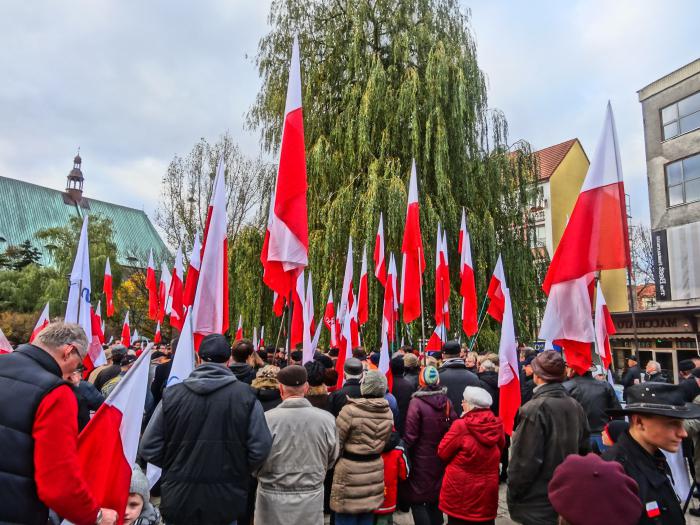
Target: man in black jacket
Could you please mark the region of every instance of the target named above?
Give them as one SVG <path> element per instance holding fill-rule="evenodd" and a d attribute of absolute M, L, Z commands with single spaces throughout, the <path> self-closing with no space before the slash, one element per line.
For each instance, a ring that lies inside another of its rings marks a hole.
<path fill-rule="evenodd" d="M 155 406 L 160 402 L 163 391 L 170 374 L 175 353 L 176 353 L 179 340 L 176 336 L 171 343 L 171 359 L 164 363 L 159 364 L 155 367 L 153 380 L 151 384 L 151 391 L 154 401 Z"/>
<path fill-rule="evenodd" d="M 414 386 L 404 376 L 404 359 L 402 355 L 397 355 L 390 361 L 390 368 L 392 373 L 393 383 L 391 392 L 397 401 L 399 415 L 398 419 L 395 423 L 396 428 L 400 435 L 403 436 L 407 412 L 411 397 L 415 390 Z"/>
<path fill-rule="evenodd" d="M 468 386 L 483 387 L 477 375 L 469 371 L 466 366 L 464 361 L 460 356 L 461 347 L 458 341 L 452 340 L 444 344 L 443 349 L 443 355 L 445 359 L 439 370 L 440 383 L 442 387 L 447 388 L 447 395 L 453 407 L 458 414 L 461 414 L 464 389 Z"/>
<path fill-rule="evenodd" d="M 250 474 L 265 460 L 271 449 L 272 439 L 261 407 L 249 385 L 240 382 L 226 366 L 231 354 L 230 346 L 222 335 L 212 333 L 203 339 L 198 353 L 199 366 L 183 382 L 164 389 L 162 401 L 156 409 L 143 435 L 139 451 L 142 458 L 163 469 L 161 480 L 161 514 L 168 525 L 203 525 L 215 523 L 227 524 L 235 521 L 246 509 Z"/>
<path fill-rule="evenodd" d="M 238 380 L 250 385 L 255 378 L 256 372 L 248 363 L 248 359 L 252 354 L 254 350 L 252 342 L 248 340 L 243 339 L 241 340 L 235 341 L 232 347 L 232 358 L 233 362 L 230 367 L 229 367 Z"/>
<path fill-rule="evenodd" d="M 347 358 L 343 366 L 344 376 L 344 383 L 342 388 L 330 394 L 329 399 L 329 405 L 331 413 L 337 418 L 340 412 L 347 402 L 347 398 L 357 398 L 362 397 L 361 392 L 360 385 L 363 374 L 363 369 L 362 362 L 356 358 Z"/>
<path fill-rule="evenodd" d="M 628 368 L 622 377 L 621 382 L 622 386 L 626 389 L 636 384 L 641 383 L 641 369 L 638 363 L 638 358 L 634 353 L 628 357 L 627 362 Z M 626 393 L 625 398 L 626 400 Z"/>
<path fill-rule="evenodd" d="M 603 459 L 619 462 L 629 476 L 635 480 L 639 487 L 640 505 L 643 511 L 639 524 L 644 525 L 659 524 L 672 525 L 685 523 L 681 505 L 672 486 L 670 469 L 661 450 L 675 453 L 687 435 L 683 425 L 683 419 L 695 419 L 700 417 L 700 406 L 684 402 L 677 386 L 661 383 L 646 383 L 632 386 L 627 390 L 627 404 L 624 409 L 609 411 L 610 415 L 617 416 L 628 415 L 630 420 L 629 430 L 620 436 L 614 446 L 603 454 Z"/>

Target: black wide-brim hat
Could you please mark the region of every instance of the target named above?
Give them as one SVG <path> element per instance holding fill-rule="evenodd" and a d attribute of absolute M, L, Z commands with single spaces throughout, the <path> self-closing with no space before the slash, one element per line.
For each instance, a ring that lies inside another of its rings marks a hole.
<path fill-rule="evenodd" d="M 632 386 L 626 389 L 627 404 L 621 409 L 610 409 L 605 412 L 611 416 L 619 416 L 633 414 L 642 414 L 657 415 L 680 419 L 695 419 L 700 418 L 700 405 L 685 402 L 681 391 L 679 391 L 678 386 L 664 383 L 648 382 Z"/>

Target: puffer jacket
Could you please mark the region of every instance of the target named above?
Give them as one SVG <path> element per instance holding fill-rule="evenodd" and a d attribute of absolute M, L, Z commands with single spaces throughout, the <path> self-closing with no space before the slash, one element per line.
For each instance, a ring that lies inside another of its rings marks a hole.
<path fill-rule="evenodd" d="M 338 432 L 341 455 L 335 467 L 330 502 L 330 506 L 333 511 L 341 513 L 356 514 L 371 512 L 379 508 L 384 500 L 384 467 L 381 454 L 391 435 L 393 423 L 393 417 L 385 398 L 348 398 L 336 421 Z"/>
<path fill-rule="evenodd" d="M 434 503 L 438 502 L 442 479 L 445 466 L 437 453 L 437 447 L 453 421 L 457 419 L 457 415 L 447 396 L 447 390 L 438 386 L 428 386 L 422 388 L 413 394 L 408 410 L 404 436 L 411 466 L 411 474 L 408 481 L 408 491 L 407 498 L 412 503 Z"/>
<path fill-rule="evenodd" d="M 505 445 L 505 435 L 502 421 L 488 409 L 476 409 L 465 414 L 453 424 L 440 443 L 438 453 L 441 460 L 447 463 L 440 494 L 439 505 L 440 510 L 450 516 L 467 521 L 481 521 L 494 520 L 497 515 L 498 503 L 499 465 L 502 449 Z"/>

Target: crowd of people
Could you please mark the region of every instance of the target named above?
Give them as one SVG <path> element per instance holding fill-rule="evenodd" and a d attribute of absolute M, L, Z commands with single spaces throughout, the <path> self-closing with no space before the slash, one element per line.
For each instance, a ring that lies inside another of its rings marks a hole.
<path fill-rule="evenodd" d="M 80 326 L 58 322 L 48 325 L 32 342 L 0 357 L 0 440 L 5 454 L 0 455 L 0 522 L 44 525 L 64 518 L 75 524 L 177 525 L 322 524 L 328 515 L 334 524 L 391 524 L 395 512 L 410 512 L 416 525 L 451 525 L 496 523 L 500 484 L 506 483 L 509 518 L 523 524 L 685 524 L 683 503 L 675 491 L 673 476 L 662 451 L 674 453 L 682 447 L 700 468 L 700 359 L 682 362 L 678 386 L 669 383 L 653 360 L 642 374 L 637 357 L 632 355 L 620 383 L 624 386 L 623 403 L 600 366 L 578 376 L 568 368 L 561 352 L 520 348 L 521 405 L 510 437 L 499 415 L 498 354 L 479 355 L 457 341 L 445 342 L 442 351 L 422 355 L 409 345 L 398 349 L 391 358 L 389 375 L 379 371 L 379 354 L 356 347 L 338 371 L 338 348 L 319 351 L 305 364 L 301 350 L 288 354 L 275 348 L 256 349 L 249 340 L 230 341 L 215 333 L 201 340 L 195 370 L 179 384 L 166 387 L 178 341 L 146 349 L 113 345 L 105 349 L 107 364 L 86 373 L 81 370 L 88 343 Z M 141 439 L 126 509 L 100 508 L 90 492 L 90 480 L 82 477 L 77 460 L 77 435 L 144 350 L 150 352 L 151 366 Z M 153 487 L 146 476 L 147 463 L 163 469 L 159 480 Z"/>

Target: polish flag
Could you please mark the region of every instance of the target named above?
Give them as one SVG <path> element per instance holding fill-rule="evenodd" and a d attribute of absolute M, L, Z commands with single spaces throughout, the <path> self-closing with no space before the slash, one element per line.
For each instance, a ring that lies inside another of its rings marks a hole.
<path fill-rule="evenodd" d="M 113 286 L 110 261 L 107 257 L 105 265 L 104 277 L 103 286 L 103 291 L 105 295 L 106 305 L 106 317 L 112 317 L 114 313 L 113 294 Z"/>
<path fill-rule="evenodd" d="M 336 385 L 336 389 L 338 390 L 342 388 L 344 381 L 344 364 L 347 358 L 352 357 L 351 315 L 346 315 L 342 325 L 339 341 L 340 345 L 338 358 L 336 362 L 335 368 L 338 374 L 338 379 Z"/>
<path fill-rule="evenodd" d="M 192 250 L 190 255 L 189 264 L 186 276 L 184 292 L 183 293 L 183 307 L 186 308 L 193 304 L 198 281 L 201 262 L 201 246 L 199 233 L 196 233 L 194 239 Z"/>
<path fill-rule="evenodd" d="M 353 291 L 352 294 L 352 306 L 349 313 L 350 317 L 351 339 L 351 348 L 356 348 L 361 345 L 359 330 L 358 313 L 358 302 L 355 296 Z"/>
<path fill-rule="evenodd" d="M 78 467 L 82 472 L 85 480 L 89 480 L 90 491 L 100 507 L 116 509 L 126 509 L 133 467 L 135 463 L 143 419 L 143 415 L 149 376 L 150 350 L 149 345 L 110 394 L 78 437 L 77 451 L 78 455 Z M 118 522 L 122 523 L 121 513 Z"/>
<path fill-rule="evenodd" d="M 375 276 L 383 286 L 386 286 L 386 274 L 385 251 L 383 220 L 383 213 L 380 212 L 380 218 L 375 243 L 373 259 L 375 264 Z"/>
<path fill-rule="evenodd" d="M 313 310 L 314 308 L 312 295 L 313 291 L 311 281 L 311 274 L 309 271 L 308 284 L 305 296 L 303 299 L 304 306 L 303 311 L 303 320 L 302 351 L 303 349 L 302 365 L 313 360 L 314 352 L 314 343 L 312 339 L 312 335 L 314 332 L 313 321 Z M 301 283 L 303 288 L 303 271 L 302 273 Z M 317 337 L 315 333 L 313 338 Z"/>
<path fill-rule="evenodd" d="M 0 331 L 0 354 L 5 354 L 13 352 L 14 349 L 2 330 L 1 328 Z"/>
<path fill-rule="evenodd" d="M 601 359 L 605 369 L 609 369 L 612 361 L 611 351 L 610 347 L 609 336 L 616 334 L 616 329 L 606 303 L 600 283 L 598 283 L 597 290 L 594 327 L 596 336 L 596 350 Z"/>
<path fill-rule="evenodd" d="M 348 248 L 346 258 L 346 263 L 343 281 L 343 285 L 338 314 L 338 319 L 342 327 L 346 316 L 352 307 L 353 303 L 353 263 L 353 251 L 352 236 L 349 237 Z"/>
<path fill-rule="evenodd" d="M 259 346 L 258 339 L 257 326 L 254 326 L 253 329 L 253 339 L 252 341 L 254 350 L 258 350 Z"/>
<path fill-rule="evenodd" d="M 160 322 L 158 322 L 156 328 L 154 336 L 153 341 L 154 344 L 158 344 L 162 342 L 161 326 Z"/>
<path fill-rule="evenodd" d="M 166 315 L 170 314 L 169 307 L 169 292 L 171 281 L 170 271 L 164 261 L 161 265 L 161 274 L 158 293 L 158 321 L 162 323 Z"/>
<path fill-rule="evenodd" d="M 283 314 L 286 301 L 284 296 L 277 294 L 277 292 L 273 292 L 273 312 L 277 317 L 281 317 Z"/>
<path fill-rule="evenodd" d="M 510 293 L 504 280 L 502 284 L 502 290 L 504 297 L 504 305 L 499 348 L 499 369 L 498 374 L 499 396 L 499 415 L 503 421 L 505 433 L 512 435 L 515 417 L 521 402 L 517 345 Z"/>
<path fill-rule="evenodd" d="M 131 336 L 129 320 L 129 311 L 127 311 L 125 317 L 123 324 L 121 335 L 121 343 L 127 348 L 131 346 Z"/>
<path fill-rule="evenodd" d="M 369 307 L 368 300 L 368 287 L 367 264 L 367 250 L 365 244 L 363 250 L 358 296 L 358 322 L 360 326 L 364 325 L 368 319 L 368 311 Z"/>
<path fill-rule="evenodd" d="M 441 351 L 445 341 L 443 339 L 445 331 L 444 325 L 440 324 L 435 327 L 435 328 L 433 333 L 426 344 L 425 351 Z"/>
<path fill-rule="evenodd" d="M 146 289 L 148 290 L 149 302 L 149 311 L 148 315 L 150 319 L 155 320 L 158 318 L 158 289 L 155 271 L 155 266 L 152 249 L 150 249 L 148 263 L 146 274 Z"/>
<path fill-rule="evenodd" d="M 540 332 L 540 339 L 550 340 L 563 347 L 568 364 L 580 375 L 591 367 L 591 344 L 597 339 L 591 315 L 592 284 L 596 271 L 630 267 L 630 257 L 624 186 L 615 123 L 610 103 L 608 103 L 602 132 L 590 166 L 578 198 L 544 280 L 543 288 L 548 297 Z"/>
<path fill-rule="evenodd" d="M 389 257 L 389 266 L 385 289 L 385 298 L 383 306 L 383 317 L 389 320 L 389 324 L 387 330 L 387 338 L 388 342 L 392 342 L 396 340 L 396 331 L 395 324 L 398 319 L 398 305 L 397 286 L 396 265 L 393 253 Z"/>
<path fill-rule="evenodd" d="M 296 287 L 292 294 L 292 311 L 290 348 L 293 350 L 299 343 L 303 343 L 304 337 L 305 299 L 304 276 L 303 270 L 299 274 L 296 281 Z"/>
<path fill-rule="evenodd" d="M 459 241 L 460 265 L 460 276 L 461 280 L 460 291 L 462 298 L 462 328 L 466 335 L 470 337 L 474 335 L 478 330 L 477 307 L 477 301 L 474 272 L 471 251 L 471 243 L 469 234 L 466 223 L 466 215 L 463 207 L 461 221 Z"/>
<path fill-rule="evenodd" d="M 282 296 L 288 297 L 300 272 L 308 265 L 308 243 L 307 184 L 304 137 L 299 49 L 298 41 L 295 36 L 292 49 L 278 172 L 275 191 L 275 197 L 266 257 L 261 256 L 264 268 L 263 279 L 268 286 Z"/>
<path fill-rule="evenodd" d="M 264 324 L 261 328 L 259 344 L 258 348 L 263 348 L 265 347 L 264 334 L 265 328 Z"/>
<path fill-rule="evenodd" d="M 499 322 L 502 322 L 504 313 L 505 303 L 505 296 L 504 292 L 505 288 L 505 278 L 502 260 L 500 253 L 487 291 L 487 295 L 490 301 L 487 313 Z"/>
<path fill-rule="evenodd" d="M 239 315 L 239 319 L 237 329 L 235 335 L 235 341 L 238 341 L 243 339 L 243 332 L 242 315 Z"/>
<path fill-rule="evenodd" d="M 172 273 L 168 296 L 168 300 L 170 307 L 170 324 L 180 331 L 184 322 L 184 298 L 183 294 L 184 288 L 183 253 L 179 246 L 176 254 L 174 266 Z"/>
<path fill-rule="evenodd" d="M 338 346 L 338 326 L 336 321 L 332 290 L 330 289 L 324 314 L 324 325 L 328 328 L 330 335 L 330 339 L 329 346 L 335 348 Z"/>
<path fill-rule="evenodd" d="M 224 161 L 222 156 L 218 162 L 216 176 L 213 187 L 212 196 L 207 215 L 206 227 L 201 256 L 201 264 L 198 283 L 192 308 L 193 326 L 196 348 L 204 336 L 214 333 L 223 334 L 229 329 L 229 298 L 228 265 L 227 227 L 228 219 Z"/>
<path fill-rule="evenodd" d="M 101 315 L 101 301 L 99 301 L 96 307 L 91 313 L 91 317 L 92 333 L 93 337 L 97 337 L 100 344 L 104 344 L 105 340 L 103 329 L 103 323 Z"/>
<path fill-rule="evenodd" d="M 44 308 L 41 313 L 29 339 L 29 343 L 33 342 L 33 341 L 40 331 L 44 329 L 50 323 L 49 310 L 49 302 L 47 302 Z"/>
<path fill-rule="evenodd" d="M 309 333 L 312 334 L 315 332 L 314 299 L 313 298 L 312 275 L 310 271 L 309 272 L 306 291 L 304 305 L 305 310 L 309 318 Z"/>
<path fill-rule="evenodd" d="M 133 334 L 131 338 L 131 343 L 132 345 L 139 341 L 140 340 L 140 336 L 137 329 L 135 329 Z"/>
<path fill-rule="evenodd" d="M 403 260 L 402 269 L 401 303 L 403 307 L 403 320 L 405 324 L 411 322 L 421 315 L 421 298 L 422 276 L 425 269 L 425 262 L 420 225 L 420 217 L 417 186 L 417 180 L 415 160 L 413 159 L 409 184 L 406 219 L 402 247 Z"/>
<path fill-rule="evenodd" d="M 389 391 L 391 391 L 393 386 L 393 377 L 390 368 L 390 359 L 389 346 L 390 334 L 393 339 L 394 323 L 394 302 L 392 286 L 384 286 L 384 297 L 382 311 L 382 319 L 380 339 L 381 343 L 380 350 L 380 357 L 378 365 L 378 369 L 387 377 Z"/>
<path fill-rule="evenodd" d="M 436 242 L 435 271 L 435 308 L 434 315 L 436 325 L 443 325 L 444 329 L 449 329 L 449 300 L 450 288 L 449 265 L 447 256 L 446 237 L 444 231 L 442 231 L 440 223 L 438 223 Z M 443 333 L 443 339 L 445 339 L 445 333 Z"/>
<path fill-rule="evenodd" d="M 398 284 L 397 286 L 398 278 L 398 274 L 397 270 L 396 261 L 393 252 L 390 255 L 389 269 L 388 271 L 387 282 L 391 284 L 392 289 L 392 293 L 394 308 L 394 319 L 398 320 L 399 297 L 398 292 Z"/>

